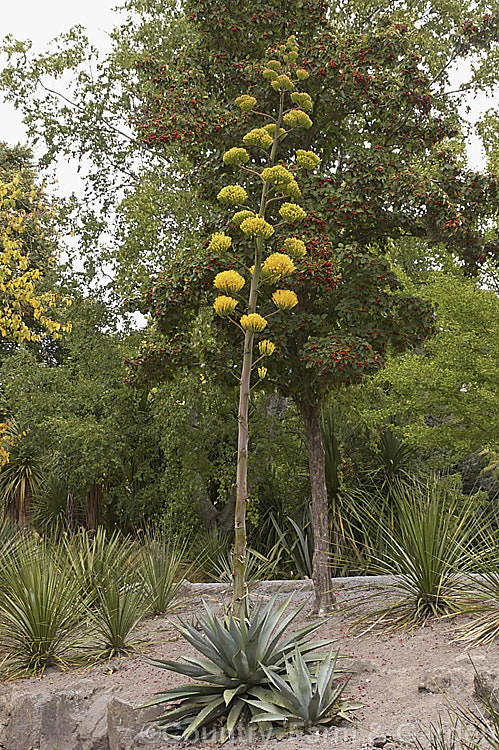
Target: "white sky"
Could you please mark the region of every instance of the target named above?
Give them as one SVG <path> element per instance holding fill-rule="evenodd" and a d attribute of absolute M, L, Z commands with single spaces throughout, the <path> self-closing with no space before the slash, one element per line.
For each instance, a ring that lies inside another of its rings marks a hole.
<path fill-rule="evenodd" d="M 4 1 L 0 17 L 0 39 L 11 33 L 15 38 L 23 40 L 30 39 L 33 43 L 32 49 L 36 52 L 44 51 L 49 41 L 78 23 L 84 26 L 91 42 L 100 50 L 106 50 L 109 46 L 108 32 L 118 23 L 119 13 L 112 10 L 119 4 L 119 0 L 44 0 Z M 12 144 L 26 142 L 25 133 L 20 114 L 9 104 L 3 102 L 0 95 L 0 139 Z M 69 180 L 67 190 L 73 189 L 70 184 L 71 176 L 67 173 L 64 182 Z M 5 59 L 0 54 L 0 67 L 4 64 Z"/>

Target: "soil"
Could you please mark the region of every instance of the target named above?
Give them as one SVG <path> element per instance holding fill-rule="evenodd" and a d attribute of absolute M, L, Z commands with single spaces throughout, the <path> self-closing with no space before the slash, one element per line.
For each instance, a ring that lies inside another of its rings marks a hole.
<path fill-rule="evenodd" d="M 460 704 L 476 708 L 477 704 L 473 696 L 475 669 L 499 673 L 499 653 L 496 646 L 467 648 L 454 640 L 456 628 L 464 618 L 434 621 L 422 627 L 384 632 L 380 629 L 360 630 L 353 622 L 369 610 L 369 591 L 358 587 L 367 579 L 338 579 L 335 584 L 338 607 L 315 637 L 334 637 L 340 653 L 347 657 L 342 664 L 351 674 L 344 695 L 363 705 L 352 714 L 352 721 L 318 734 L 289 736 L 281 740 L 267 740 L 242 729 L 225 747 L 262 748 L 264 744 L 283 750 L 294 750 L 309 742 L 318 750 L 343 747 L 352 750 L 377 746 L 389 749 L 391 741 L 397 745 L 412 744 L 417 737 L 423 742 L 428 727 L 441 721 L 444 727 L 450 727 L 449 706 Z M 218 586 L 189 585 L 188 602 L 177 614 L 147 619 L 141 623 L 136 634 L 144 643 L 132 656 L 116 658 L 82 670 L 62 672 L 48 669 L 42 679 L 50 690 L 65 690 L 82 677 L 91 678 L 112 691 L 118 698 L 138 706 L 152 698 L 154 693 L 173 685 L 186 682 L 185 678 L 158 668 L 150 661 L 163 658 L 178 659 L 192 651 L 175 630 L 176 617 L 190 621 L 202 610 L 203 599 L 216 611 L 221 611 L 228 594 Z M 313 597 L 310 587 L 299 582 L 286 582 L 287 593 L 281 592 L 279 597 L 288 597 L 291 589 L 295 589 L 291 606 L 306 604 L 296 621 L 296 628 L 309 621 Z M 254 600 L 265 601 L 271 594 L 263 584 L 256 591 Z M 208 738 L 193 745 L 216 746 L 216 739 Z M 438 688 L 431 677 L 436 678 L 443 691 Z M 171 744 L 165 738 L 165 748 Z"/>

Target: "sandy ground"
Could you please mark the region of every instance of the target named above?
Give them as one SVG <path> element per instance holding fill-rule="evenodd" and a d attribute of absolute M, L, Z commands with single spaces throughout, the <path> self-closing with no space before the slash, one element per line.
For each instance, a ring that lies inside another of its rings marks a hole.
<path fill-rule="evenodd" d="M 476 705 L 473 696 L 474 663 L 476 668 L 499 673 L 499 652 L 496 646 L 468 648 L 453 640 L 456 627 L 463 619 L 436 621 L 422 628 L 386 633 L 373 630 L 361 633 L 353 627 L 354 619 L 366 609 L 366 605 L 355 605 L 353 612 L 348 610 L 358 595 L 358 589 L 345 578 L 335 584 L 339 608 L 322 627 L 316 637 L 335 637 L 338 650 L 347 657 L 343 664 L 352 673 L 344 695 L 363 704 L 354 714 L 352 723 L 329 729 L 321 734 L 290 736 L 282 740 L 267 740 L 253 736 L 243 729 L 224 747 L 279 746 L 280 750 L 293 750 L 310 742 L 318 750 L 340 747 L 356 750 L 375 746 L 382 747 L 382 737 L 400 745 L 412 744 L 415 737 L 423 738 L 425 727 L 440 720 L 449 727 L 449 702 L 472 706 Z M 147 619 L 139 627 L 137 637 L 150 643 L 132 656 L 119 658 L 81 670 L 66 672 L 49 669 L 42 679 L 51 690 L 62 690 L 82 677 L 95 679 L 121 699 L 137 706 L 152 698 L 155 692 L 186 680 L 175 674 L 164 671 L 151 664 L 152 659 L 160 658 L 179 659 L 191 650 L 174 629 L 177 615 Z M 190 620 L 201 611 L 203 597 L 216 610 L 221 611 L 224 595 L 215 588 L 201 593 L 192 586 L 187 604 L 178 615 L 185 620 Z M 312 600 L 311 591 L 295 591 L 292 604 L 306 604 L 296 623 L 297 628 L 308 621 Z M 445 686 L 445 694 L 439 691 L 431 679 L 432 674 Z M 216 742 L 206 738 L 203 745 L 214 746 Z M 269 597 L 263 590 L 262 599 Z"/>

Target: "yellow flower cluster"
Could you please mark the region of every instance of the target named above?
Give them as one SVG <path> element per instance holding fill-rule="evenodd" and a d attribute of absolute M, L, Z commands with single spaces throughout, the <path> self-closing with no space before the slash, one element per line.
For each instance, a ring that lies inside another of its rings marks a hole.
<path fill-rule="evenodd" d="M 302 110 L 292 109 L 283 116 L 283 121 L 288 127 L 295 128 L 302 128 L 307 129 L 311 127 L 313 123 L 309 116 Z"/>
<path fill-rule="evenodd" d="M 240 210 L 232 217 L 232 221 L 235 225 L 240 226 L 243 221 L 247 218 L 252 217 L 255 215 L 253 211 L 249 210 Z"/>
<path fill-rule="evenodd" d="M 246 191 L 241 185 L 230 185 L 221 189 L 217 195 L 217 199 L 222 203 L 233 205 L 243 204 L 247 200 L 248 196 Z"/>
<path fill-rule="evenodd" d="M 213 306 L 216 314 L 222 317 L 226 317 L 233 313 L 238 303 L 235 299 L 229 296 L 221 295 L 215 299 Z"/>
<path fill-rule="evenodd" d="M 284 248 L 289 256 L 296 259 L 304 256 L 307 252 L 306 246 L 304 242 L 296 238 L 291 237 L 284 240 Z"/>
<path fill-rule="evenodd" d="M 267 222 L 263 217 L 255 216 L 244 219 L 239 228 L 246 234 L 250 236 L 259 237 L 266 239 L 270 238 L 274 233 L 274 229 L 272 225 Z"/>
<path fill-rule="evenodd" d="M 267 339 L 262 339 L 258 344 L 259 352 L 261 356 L 271 356 L 275 351 L 276 347 L 274 343 Z"/>
<path fill-rule="evenodd" d="M 261 175 L 265 181 L 269 182 L 279 187 L 291 182 L 294 178 L 292 174 L 282 165 L 276 165 L 276 166 L 264 168 Z"/>
<path fill-rule="evenodd" d="M 294 90 L 294 85 L 290 78 L 286 74 L 278 75 L 276 79 L 271 81 L 271 85 L 274 90 L 279 91 L 286 91 L 290 92 Z"/>
<path fill-rule="evenodd" d="M 214 233 L 211 238 L 207 249 L 217 252 L 223 252 L 227 250 L 231 247 L 232 241 L 232 237 L 228 236 L 223 233 Z"/>
<path fill-rule="evenodd" d="M 267 324 L 267 320 L 263 317 L 257 313 L 250 313 L 250 314 L 241 316 L 240 323 L 242 328 L 246 331 L 250 331 L 256 333 L 263 331 Z"/>
<path fill-rule="evenodd" d="M 306 151 L 299 148 L 296 152 L 296 162 L 299 166 L 309 170 L 315 169 L 321 162 L 320 157 L 312 151 Z"/>
<path fill-rule="evenodd" d="M 214 285 L 218 290 L 227 294 L 234 294 L 239 292 L 243 287 L 245 283 L 244 277 L 235 270 L 227 270 L 217 274 L 214 280 Z"/>
<path fill-rule="evenodd" d="M 309 76 L 309 74 L 307 70 L 303 68 L 298 68 L 296 71 L 296 75 L 298 79 L 298 80 L 302 81 L 307 79 Z"/>
<path fill-rule="evenodd" d="M 265 125 L 264 128 L 272 137 L 274 137 L 276 129 L 276 125 L 275 123 L 272 123 Z M 284 128 L 280 128 L 279 131 L 279 138 L 283 138 L 286 134 L 286 130 Z"/>
<path fill-rule="evenodd" d="M 262 76 L 266 79 L 271 80 L 276 80 L 278 77 L 278 73 L 274 70 L 270 68 L 266 68 L 263 72 Z"/>
<path fill-rule="evenodd" d="M 266 376 L 268 371 L 266 367 L 262 366 L 258 368 L 258 375 L 260 379 L 264 379 Z"/>
<path fill-rule="evenodd" d="M 298 302 L 298 298 L 295 292 L 291 290 L 276 290 L 272 296 L 273 301 L 277 308 L 284 310 L 289 310 L 293 308 Z"/>
<path fill-rule="evenodd" d="M 281 190 L 283 194 L 295 200 L 299 199 L 301 195 L 301 191 L 297 182 L 294 178 L 293 180 L 286 184 Z"/>
<path fill-rule="evenodd" d="M 309 94 L 305 92 L 293 92 L 290 97 L 294 104 L 300 107 L 307 112 L 311 111 L 313 109 L 313 105 L 312 100 Z"/>
<path fill-rule="evenodd" d="M 295 267 L 290 257 L 283 253 L 274 253 L 267 257 L 262 266 L 262 280 L 272 280 L 276 281 L 280 278 L 288 275 L 294 271 Z"/>
<path fill-rule="evenodd" d="M 300 197 L 301 193 L 299 186 L 292 174 L 287 169 L 281 165 L 275 165 L 277 166 L 265 168 L 262 172 L 263 179 L 273 184 L 281 190 L 281 192 L 288 196 L 296 199 Z"/>
<path fill-rule="evenodd" d="M 282 65 L 280 61 L 278 60 L 272 59 L 267 62 L 267 68 L 273 69 L 274 71 L 278 71 L 281 69 Z"/>
<path fill-rule="evenodd" d="M 306 218 L 306 213 L 299 205 L 292 203 L 285 202 L 287 203 L 283 203 L 279 209 L 279 213 L 283 219 L 291 223 L 296 221 L 300 221 Z"/>
<path fill-rule="evenodd" d="M 265 128 L 255 128 L 244 135 L 243 140 L 244 144 L 248 146 L 252 146 L 259 147 L 263 149 L 269 149 L 273 144 L 273 137 L 269 134 Z"/>
<path fill-rule="evenodd" d="M 257 103 L 256 97 L 244 94 L 246 95 L 242 95 L 235 99 L 235 103 L 240 107 L 243 112 L 247 112 L 254 108 Z"/>
<path fill-rule="evenodd" d="M 234 147 L 225 152 L 223 156 L 223 160 L 224 164 L 229 165 L 241 165 L 247 163 L 249 160 L 249 155 L 246 149 Z"/>

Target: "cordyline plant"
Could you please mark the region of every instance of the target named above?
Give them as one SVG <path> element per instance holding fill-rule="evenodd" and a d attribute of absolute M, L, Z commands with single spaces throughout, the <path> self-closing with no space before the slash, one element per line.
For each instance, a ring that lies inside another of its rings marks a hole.
<path fill-rule="evenodd" d="M 245 579 L 247 479 L 248 469 L 248 417 L 252 373 L 258 365 L 258 377 L 262 380 L 267 376 L 267 368 L 261 361 L 275 353 L 276 345 L 264 337 L 258 341 L 258 358 L 254 360 L 255 335 L 261 334 L 268 326 L 268 318 L 256 311 L 268 306 L 270 290 L 295 271 L 295 262 L 307 254 L 305 243 L 295 236 L 285 237 L 283 244 L 284 252 L 272 252 L 272 241 L 275 237 L 275 226 L 266 219 L 273 218 L 278 224 L 291 225 L 306 219 L 306 211 L 296 202 L 302 193 L 294 174 L 302 169 L 313 170 L 321 161 L 314 152 L 297 148 L 293 164 L 289 168 L 278 162 L 279 145 L 291 131 L 311 128 L 312 122 L 307 112 L 313 107 L 310 95 L 296 90 L 297 83 L 308 78 L 308 73 L 297 65 L 298 50 L 295 38 L 291 37 L 278 48 L 277 59 L 270 59 L 262 74 L 278 97 L 278 104 L 273 114 L 258 113 L 263 119 L 262 127 L 252 129 L 243 136 L 244 147 L 233 147 L 224 153 L 224 164 L 239 167 L 260 185 L 258 204 L 251 207 L 246 189 L 241 184 L 230 184 L 220 190 L 217 196 L 220 203 L 238 208 L 231 221 L 253 243 L 253 266 L 242 269 L 249 278 L 249 290 L 245 312 L 238 318 L 234 317 L 239 302 L 237 298 L 246 283 L 246 278 L 233 268 L 219 272 L 213 281 L 220 294 L 214 302 L 215 313 L 236 325 L 244 335 L 243 359 L 240 382 L 234 552 L 233 557 L 233 608 L 236 613 L 242 613 L 247 594 Z M 297 305 L 298 297 L 294 290 L 278 288 L 270 295 L 275 311 L 289 311 Z M 214 233 L 208 245 L 209 251 L 226 252 L 232 245 L 232 237 L 223 233 Z M 257 98 L 243 94 L 235 100 L 243 113 L 257 112 Z"/>

